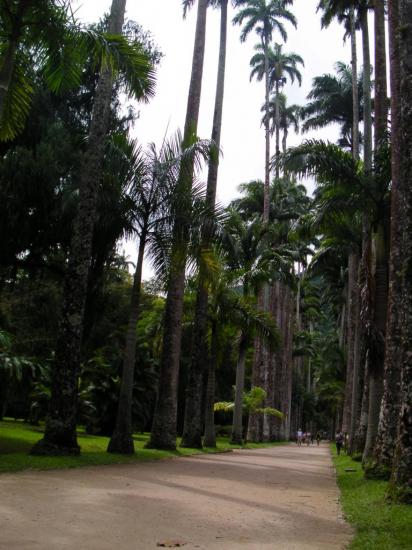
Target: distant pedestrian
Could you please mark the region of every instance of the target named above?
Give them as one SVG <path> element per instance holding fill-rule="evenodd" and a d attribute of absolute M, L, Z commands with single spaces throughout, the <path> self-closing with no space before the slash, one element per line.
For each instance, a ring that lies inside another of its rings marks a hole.
<path fill-rule="evenodd" d="M 344 441 L 344 437 L 343 433 L 339 430 L 336 434 L 335 439 L 337 454 L 339 457 Z"/>
<path fill-rule="evenodd" d="M 297 432 L 297 442 L 298 446 L 301 446 L 302 444 L 303 433 L 301 429 L 299 427 L 299 430 Z"/>
<path fill-rule="evenodd" d="M 311 441 L 312 446 L 314 443 L 314 437 L 315 437 L 313 432 L 312 432 L 310 437 Z"/>
<path fill-rule="evenodd" d="M 321 445 L 320 444 L 321 438 L 321 434 L 319 430 L 316 435 L 317 446 Z"/>

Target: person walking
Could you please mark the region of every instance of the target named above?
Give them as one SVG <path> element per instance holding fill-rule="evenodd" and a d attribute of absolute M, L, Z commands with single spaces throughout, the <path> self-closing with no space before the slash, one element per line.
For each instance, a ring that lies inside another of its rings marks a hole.
<path fill-rule="evenodd" d="M 297 432 L 297 442 L 298 446 L 300 446 L 302 445 L 302 441 L 303 433 L 301 428 L 299 428 L 299 430 Z"/>
<path fill-rule="evenodd" d="M 321 434 L 319 430 L 316 435 L 317 446 L 321 445 L 320 444 L 321 438 Z"/>
<path fill-rule="evenodd" d="M 343 445 L 344 439 L 343 433 L 339 430 L 336 435 L 335 438 L 335 439 L 337 454 L 339 456 Z"/>

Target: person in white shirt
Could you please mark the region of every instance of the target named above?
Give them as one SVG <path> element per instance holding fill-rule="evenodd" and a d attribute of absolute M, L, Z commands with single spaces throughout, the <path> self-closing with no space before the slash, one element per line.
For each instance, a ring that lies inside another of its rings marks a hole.
<path fill-rule="evenodd" d="M 300 428 L 297 432 L 297 442 L 298 446 L 301 446 L 302 444 L 303 433 L 301 429 Z"/>

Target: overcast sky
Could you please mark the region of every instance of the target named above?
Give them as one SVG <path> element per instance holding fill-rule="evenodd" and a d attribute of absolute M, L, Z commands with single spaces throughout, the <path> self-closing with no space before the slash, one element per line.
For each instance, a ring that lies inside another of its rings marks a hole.
<path fill-rule="evenodd" d="M 132 133 L 144 144 L 150 142 L 161 143 L 168 126 L 170 134 L 179 128 L 183 128 L 190 75 L 196 15 L 196 9 L 192 9 L 185 21 L 182 17 L 182 0 L 127 0 L 127 17 L 140 23 L 145 29 L 150 31 L 164 56 L 158 69 L 156 95 L 149 105 L 139 105 L 140 117 Z M 225 204 L 237 195 L 237 185 L 243 182 L 264 177 L 264 132 L 261 126 L 261 107 L 264 100 L 264 83 L 249 82 L 250 69 L 249 61 L 253 53 L 253 46 L 259 41 L 253 33 L 246 43 L 239 43 L 240 28 L 230 25 L 228 35 L 227 69 L 222 136 L 223 157 L 220 164 L 218 188 L 218 200 Z M 302 86 L 287 84 L 284 90 L 290 103 L 304 104 L 313 77 L 333 70 L 336 61 L 350 62 L 350 43 L 344 44 L 342 28 L 333 23 L 329 29 L 320 31 L 320 16 L 316 12 L 317 0 L 295 0 L 292 10 L 298 20 L 297 30 L 287 23 L 288 40 L 283 49 L 287 52 L 295 52 L 302 56 L 305 62 Z M 203 138 L 210 138 L 214 105 L 219 41 L 219 10 L 210 9 L 208 14 L 206 52 L 198 135 Z M 77 2 L 77 15 L 86 22 L 95 21 L 110 9 L 111 0 L 82 0 Z M 338 134 L 336 129 L 332 128 L 304 136 L 336 140 Z M 299 143 L 304 138 L 291 133 L 289 139 L 291 145 Z M 229 20 L 233 19 L 234 9 L 229 8 Z M 274 35 L 274 41 L 281 41 L 279 36 Z M 127 252 L 131 255 L 131 249 L 127 245 Z"/>

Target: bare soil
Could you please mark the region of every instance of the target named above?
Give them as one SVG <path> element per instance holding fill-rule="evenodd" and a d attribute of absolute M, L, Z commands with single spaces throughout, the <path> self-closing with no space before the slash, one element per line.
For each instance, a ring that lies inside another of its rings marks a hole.
<path fill-rule="evenodd" d="M 289 445 L 257 450 L 244 450 L 216 455 L 204 455 L 147 463 L 1 475 L 0 480 L 0 550 L 130 550 L 182 545 L 188 549 L 301 550 L 344 549 L 351 539 L 352 531 L 342 518 L 338 500 L 338 492 L 328 446 L 302 447 Z"/>

